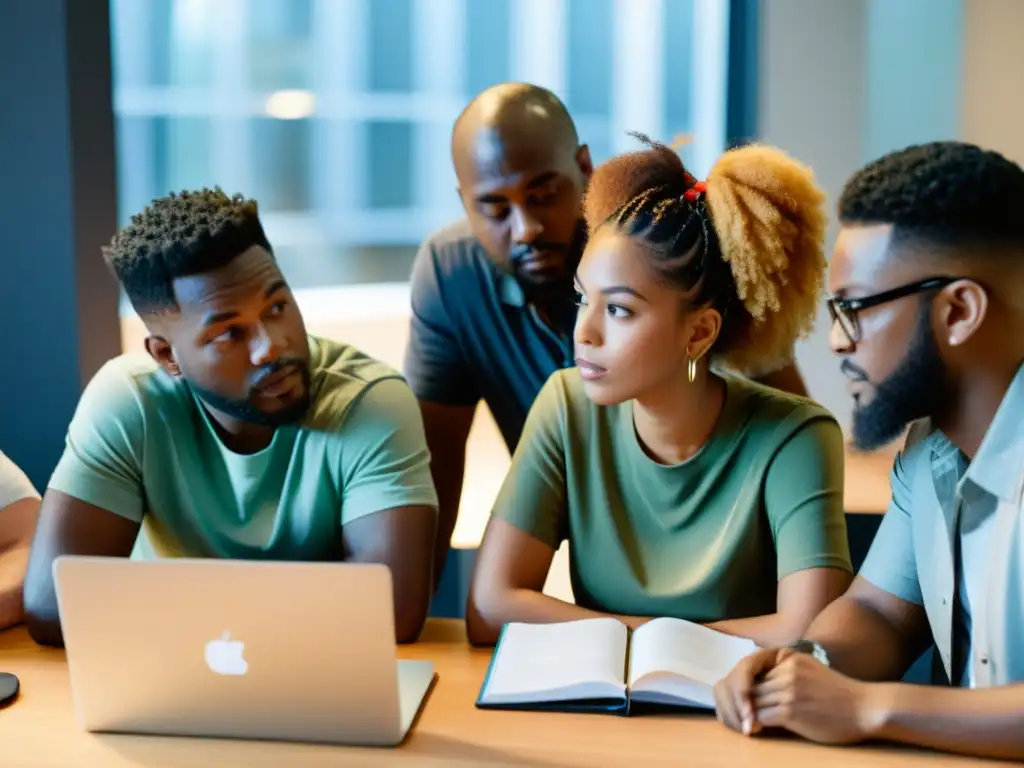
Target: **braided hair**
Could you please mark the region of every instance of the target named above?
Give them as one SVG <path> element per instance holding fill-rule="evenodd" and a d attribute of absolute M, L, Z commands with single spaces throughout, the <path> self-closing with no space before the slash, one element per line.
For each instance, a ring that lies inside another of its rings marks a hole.
<path fill-rule="evenodd" d="M 689 307 L 714 307 L 722 316 L 722 327 L 712 352 L 729 367 L 749 376 L 760 376 L 790 361 L 794 342 L 812 329 L 822 291 L 827 262 L 823 253 L 826 223 L 825 195 L 815 183 L 811 171 L 776 148 L 754 145 L 728 151 L 719 159 L 704 182 L 699 182 L 688 172 L 675 150 L 635 133 L 648 148 L 614 157 L 595 170 L 585 198 L 584 213 L 590 233 L 606 225 L 643 242 L 658 277 L 683 292 Z"/>

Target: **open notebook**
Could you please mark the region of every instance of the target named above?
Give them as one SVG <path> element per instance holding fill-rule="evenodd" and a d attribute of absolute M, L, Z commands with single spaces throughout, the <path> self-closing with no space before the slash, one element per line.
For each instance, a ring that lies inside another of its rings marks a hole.
<path fill-rule="evenodd" d="M 599 618 L 552 624 L 508 624 L 504 628 L 492 656 L 490 667 L 476 702 L 482 708 L 615 712 L 628 715 L 639 704 L 655 707 L 714 709 L 713 686 L 741 659 L 758 649 L 751 640 L 724 634 L 692 622 L 669 618 L 654 619 L 633 631 L 613 618 Z"/>

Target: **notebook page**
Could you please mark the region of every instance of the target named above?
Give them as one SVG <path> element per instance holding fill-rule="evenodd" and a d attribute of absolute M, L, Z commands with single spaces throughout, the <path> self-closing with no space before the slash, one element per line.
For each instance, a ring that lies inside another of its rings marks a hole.
<path fill-rule="evenodd" d="M 672 673 L 710 687 L 727 674 L 741 659 L 757 650 L 756 644 L 751 640 L 728 635 L 691 622 L 669 618 L 652 620 L 633 632 L 629 683 L 631 687 L 645 676 L 660 673 Z"/>
<path fill-rule="evenodd" d="M 620 621 L 601 618 L 553 624 L 508 624 L 496 649 L 489 680 L 482 697 L 484 703 L 516 703 L 624 696 L 624 677 L 628 630 Z"/>

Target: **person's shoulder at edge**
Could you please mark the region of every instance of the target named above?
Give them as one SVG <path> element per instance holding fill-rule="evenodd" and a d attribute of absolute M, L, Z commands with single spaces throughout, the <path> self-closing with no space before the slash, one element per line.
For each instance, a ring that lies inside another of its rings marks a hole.
<path fill-rule="evenodd" d="M 140 481 L 147 441 L 151 436 L 150 426 L 157 424 L 180 424 L 188 419 L 194 405 L 184 382 L 169 375 L 146 353 L 130 352 L 114 357 L 103 364 L 86 385 L 68 427 L 64 450 L 47 486 L 106 509 L 133 510 L 124 515 L 132 517 L 140 511 L 136 487 Z"/>
<path fill-rule="evenodd" d="M 354 405 L 369 391 L 381 382 L 392 381 L 404 388 L 409 388 L 405 377 L 392 366 L 369 355 L 354 346 L 341 342 L 309 335 L 312 400 L 309 412 L 303 422 L 304 427 L 318 431 L 333 431 L 338 429 Z"/>
<path fill-rule="evenodd" d="M 930 451 L 932 444 L 932 439 L 937 434 L 931 419 L 926 417 L 911 423 L 908 429 L 903 443 L 897 455 L 898 460 L 904 464 L 926 454 L 930 457 Z"/>
<path fill-rule="evenodd" d="M 809 397 L 779 390 L 748 378 L 727 372 L 718 372 L 728 383 L 730 396 L 742 398 L 750 418 L 768 423 L 795 420 L 800 422 L 820 418 L 836 421 L 834 414 L 821 404 Z"/>
<path fill-rule="evenodd" d="M 531 413 L 537 409 L 535 417 L 540 416 L 556 420 L 565 427 L 566 433 L 585 438 L 594 430 L 596 422 L 611 423 L 624 405 L 601 406 L 596 404 L 587 396 L 583 381 L 578 368 L 576 366 L 557 370 L 551 374 L 535 400 Z"/>
<path fill-rule="evenodd" d="M 405 378 L 393 367 L 348 344 L 310 336 L 310 364 L 313 396 L 310 409 L 300 425 L 314 440 L 319 440 L 332 457 L 326 474 L 346 490 L 345 506 L 358 511 L 346 515 L 347 522 L 381 509 L 421 505 L 436 508 L 438 503 L 429 467 L 429 453 L 419 406 Z"/>
<path fill-rule="evenodd" d="M 836 431 L 841 433 L 841 427 L 835 415 L 827 408 L 809 397 L 782 391 L 741 376 L 728 373 L 719 373 L 728 383 L 728 397 L 734 399 L 733 412 L 738 414 L 739 423 L 742 427 L 735 437 L 751 447 L 757 444 L 759 453 L 766 447 L 770 451 L 769 456 L 773 457 L 799 433 L 824 445 L 820 428 L 807 433 L 813 424 L 821 425 L 830 424 Z M 772 458 L 766 458 L 766 467 L 772 463 Z M 837 447 L 841 446 L 841 442 L 828 443 Z"/>
<path fill-rule="evenodd" d="M 153 358 L 143 352 L 127 352 L 112 358 L 103 364 L 88 383 L 79 403 L 79 408 L 99 409 L 103 416 L 117 418 L 136 413 L 143 417 L 152 408 L 161 408 L 172 402 L 177 403 L 188 402 L 188 393 L 182 382 L 166 373 Z"/>
<path fill-rule="evenodd" d="M 23 499 L 30 499 L 39 500 L 40 494 L 23 470 L 0 449 L 0 511 L 12 504 Z"/>
<path fill-rule="evenodd" d="M 750 425 L 766 427 L 780 445 L 804 426 L 811 422 L 829 421 L 841 430 L 838 420 L 830 410 L 811 398 L 775 389 L 743 377 L 730 374 L 721 374 L 728 378 L 732 392 L 741 394 L 747 401 L 747 418 Z M 923 459 L 929 459 L 935 430 L 930 420 L 925 418 L 911 424 L 893 462 L 892 472 L 904 484 L 910 472 L 910 468 Z"/>
<path fill-rule="evenodd" d="M 909 498 L 905 495 L 912 491 L 915 473 L 921 462 L 926 461 L 930 464 L 932 455 L 933 441 L 939 437 L 930 418 L 925 417 L 911 423 L 905 435 L 903 442 L 895 456 L 890 473 L 890 484 L 893 490 L 894 496 L 902 495 L 901 501 L 909 504 Z"/>

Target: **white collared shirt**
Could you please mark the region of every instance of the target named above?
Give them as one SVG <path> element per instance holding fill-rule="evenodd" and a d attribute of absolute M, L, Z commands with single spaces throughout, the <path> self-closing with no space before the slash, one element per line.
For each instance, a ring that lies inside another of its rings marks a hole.
<path fill-rule="evenodd" d="M 961 559 L 958 587 L 962 613 L 964 634 L 967 640 L 964 657 L 965 661 L 962 684 L 968 687 L 977 687 L 973 670 L 976 665 L 984 663 L 973 642 L 972 624 L 975 616 L 980 623 L 986 623 L 985 606 L 985 589 L 989 572 L 988 559 L 993 543 L 992 539 L 995 519 L 993 503 L 962 504 L 959 519 L 959 528 Z M 995 501 L 989 495 L 987 501 Z"/>
<path fill-rule="evenodd" d="M 1011 384 L 970 466 L 951 442 L 926 421 L 914 425 L 891 473 L 892 501 L 860 572 L 867 581 L 907 601 L 923 605 L 948 679 L 978 688 L 1024 681 L 1024 425 L 1024 365 Z M 964 661 L 964 669 L 954 669 L 955 654 Z"/>

